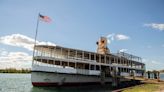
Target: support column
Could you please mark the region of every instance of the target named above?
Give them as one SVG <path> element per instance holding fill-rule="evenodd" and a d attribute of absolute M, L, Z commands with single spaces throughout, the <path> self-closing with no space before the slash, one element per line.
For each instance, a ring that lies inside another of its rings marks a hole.
<path fill-rule="evenodd" d="M 70 55 L 70 49 L 68 49 L 68 59 Z"/>
<path fill-rule="evenodd" d="M 104 55 L 104 60 L 106 65 L 106 55 Z"/>
<path fill-rule="evenodd" d="M 47 59 L 47 64 L 49 64 L 49 59 Z M 48 52 L 47 53 L 46 57 L 49 57 Z M 48 49 L 49 51 L 49 46 Z"/>
<path fill-rule="evenodd" d="M 158 79 L 157 79 L 159 83 L 160 79 L 160 72 L 158 70 L 157 75 Z"/>
<path fill-rule="evenodd" d="M 101 63 L 101 55 L 99 53 L 99 63 Z"/>
<path fill-rule="evenodd" d="M 77 58 L 77 49 L 75 52 L 75 58 Z"/>
<path fill-rule="evenodd" d="M 89 60 L 91 60 L 91 53 L 89 53 Z"/>
<path fill-rule="evenodd" d="M 113 87 L 117 87 L 119 83 L 119 78 L 117 78 L 117 76 L 118 72 L 117 74 L 118 70 L 117 68 L 119 67 L 113 67 L 113 70 L 112 73 L 113 71 L 112 76 L 112 85 Z"/>
<path fill-rule="evenodd" d="M 150 79 L 150 71 L 148 71 L 147 74 L 148 75 L 148 79 Z"/>
<path fill-rule="evenodd" d="M 62 49 L 61 47 L 61 53 L 60 51 L 61 57 L 59 58 L 62 58 L 62 52 L 63 54 Z"/>
<path fill-rule="evenodd" d="M 82 51 L 82 58 L 84 61 L 84 51 Z"/>
<path fill-rule="evenodd" d="M 94 54 L 94 60 L 96 60 L 96 54 Z"/>

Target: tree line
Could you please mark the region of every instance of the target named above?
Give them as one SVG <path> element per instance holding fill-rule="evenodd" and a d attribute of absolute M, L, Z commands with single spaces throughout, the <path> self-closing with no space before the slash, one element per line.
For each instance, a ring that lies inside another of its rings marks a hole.
<path fill-rule="evenodd" d="M 146 73 L 149 72 L 157 72 L 164 73 L 164 70 L 153 70 L 151 71 L 146 71 Z"/>
<path fill-rule="evenodd" d="M 31 69 L 26 69 L 22 68 L 22 69 L 11 68 L 7 68 L 5 69 L 0 69 L 0 73 L 31 73 Z"/>
<path fill-rule="evenodd" d="M 164 70 L 160 70 L 161 73 L 164 73 Z"/>

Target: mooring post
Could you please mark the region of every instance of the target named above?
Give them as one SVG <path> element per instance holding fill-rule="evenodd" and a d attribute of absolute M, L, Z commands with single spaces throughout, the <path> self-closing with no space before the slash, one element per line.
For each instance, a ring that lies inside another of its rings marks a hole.
<path fill-rule="evenodd" d="M 118 80 L 117 76 L 118 72 L 117 74 L 118 70 L 116 67 L 113 67 L 113 72 L 112 76 L 113 74 L 112 79 L 112 85 L 113 87 L 117 87 L 118 85 Z"/>
<path fill-rule="evenodd" d="M 154 71 L 154 79 L 157 79 L 157 71 Z"/>
<path fill-rule="evenodd" d="M 159 83 L 160 79 L 160 72 L 158 70 L 157 75 L 158 79 L 157 79 Z"/>
<path fill-rule="evenodd" d="M 101 85 L 104 85 L 105 83 L 105 71 L 103 70 L 101 70 Z"/>
<path fill-rule="evenodd" d="M 148 79 L 150 79 L 150 71 L 148 71 L 147 74 L 148 75 Z"/>

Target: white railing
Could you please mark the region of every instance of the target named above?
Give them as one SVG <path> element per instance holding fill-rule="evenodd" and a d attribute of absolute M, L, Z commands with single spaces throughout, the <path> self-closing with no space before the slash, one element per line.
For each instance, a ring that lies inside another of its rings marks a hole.
<path fill-rule="evenodd" d="M 76 69 L 72 67 L 66 66 L 65 67 L 58 65 L 54 65 L 46 63 L 38 62 L 36 63 L 38 64 L 34 64 L 32 68 L 32 70 L 36 71 L 34 70 L 41 71 L 51 72 L 66 73 L 80 74 L 89 75 L 100 75 L 100 71 L 94 70 L 79 69 Z"/>
<path fill-rule="evenodd" d="M 85 61 L 96 62 L 96 60 L 85 59 L 81 58 L 73 57 L 68 57 L 68 59 L 78 60 Z"/>
<path fill-rule="evenodd" d="M 75 69 L 77 70 L 77 74 L 80 74 L 89 75 L 89 70 L 81 69 Z"/>
<path fill-rule="evenodd" d="M 33 71 L 39 71 L 52 72 L 65 73 L 74 73 L 75 74 L 76 73 L 76 69 L 70 68 L 56 67 L 40 66 L 38 65 L 33 65 L 32 70 Z"/>
<path fill-rule="evenodd" d="M 129 76 L 129 73 L 123 72 L 121 72 L 120 75 L 123 76 Z"/>

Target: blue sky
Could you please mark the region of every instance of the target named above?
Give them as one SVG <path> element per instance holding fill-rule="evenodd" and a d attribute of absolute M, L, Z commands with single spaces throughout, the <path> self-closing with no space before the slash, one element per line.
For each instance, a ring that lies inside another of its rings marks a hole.
<path fill-rule="evenodd" d="M 111 41 L 108 45 L 109 49 L 114 53 L 122 49 L 126 50 L 126 52 L 142 57 L 144 62 L 146 63 L 146 68 L 150 70 L 157 69 L 163 69 L 164 63 L 164 12 L 162 12 L 164 8 L 164 0 L 25 0 L 0 0 L 0 21 L 0 58 L 0 68 L 9 67 L 30 67 L 31 62 L 30 58 L 33 52 L 29 49 L 34 38 L 35 32 L 38 13 L 49 16 L 52 20 L 51 24 L 40 21 L 37 40 L 45 42 L 49 42 L 66 47 L 82 49 L 83 50 L 96 51 L 96 42 L 100 36 L 105 36 L 113 34 L 109 39 Z M 18 56 L 16 57 L 13 60 L 13 56 Z M 114 40 L 111 39 L 114 38 Z"/>

